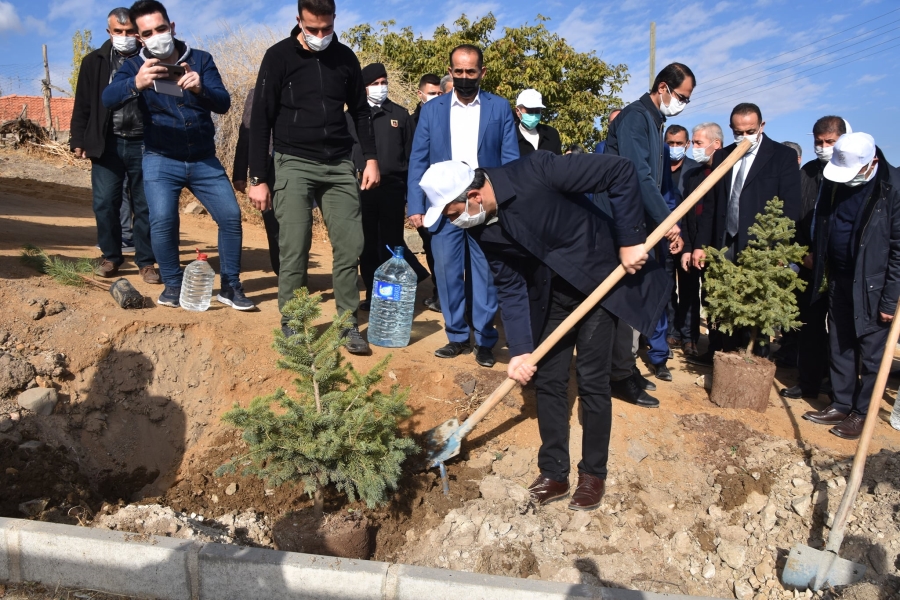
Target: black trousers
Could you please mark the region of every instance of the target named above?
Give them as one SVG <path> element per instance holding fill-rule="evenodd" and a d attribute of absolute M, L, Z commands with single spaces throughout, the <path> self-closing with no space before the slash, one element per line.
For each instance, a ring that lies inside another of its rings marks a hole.
<path fill-rule="evenodd" d="M 262 212 L 262 217 L 264 224 L 266 234 L 271 265 L 276 276 L 278 275 L 280 268 L 279 233 L 279 226 L 273 208 Z"/>
<path fill-rule="evenodd" d="M 423 243 L 423 249 L 426 256 L 426 260 L 431 276 L 433 287 L 433 297 L 438 298 L 439 297 L 435 272 L 434 259 L 431 244 L 431 232 L 425 226 L 416 229 Z"/>
<path fill-rule="evenodd" d="M 688 342 L 698 343 L 700 335 L 699 330 L 701 306 L 700 293 L 700 271 L 692 267 L 685 271 L 680 267 L 680 256 L 667 255 L 666 266 L 677 285 L 673 286 L 672 295 L 667 306 L 668 326 L 667 335 L 683 343 Z"/>
<path fill-rule="evenodd" d="M 542 475 L 558 481 L 567 481 L 570 469 L 569 446 L 569 374 L 573 351 L 577 349 L 576 370 L 578 393 L 581 399 L 583 440 L 582 457 L 577 470 L 606 479 L 608 452 L 611 428 L 610 369 L 616 318 L 598 305 L 564 337 L 540 362 L 534 379 L 537 395 L 538 424 L 542 442 L 538 455 L 538 465 Z M 542 334 L 542 341 L 587 297 L 558 276 L 551 283 L 552 287 L 548 320 Z"/>
<path fill-rule="evenodd" d="M 803 324 L 796 333 L 798 355 L 797 359 L 798 375 L 798 382 L 802 390 L 817 393 L 821 386 L 823 378 L 827 375 L 829 356 L 829 336 L 825 326 L 828 314 L 828 298 L 824 295 L 813 303 L 809 302 L 811 284 L 802 294 L 798 302 L 800 311 L 799 319 Z"/>
<path fill-rule="evenodd" d="M 857 338 L 855 326 L 857 316 L 863 317 L 861 310 L 855 311 L 853 305 L 852 294 L 854 284 L 851 278 L 834 277 L 829 284 L 829 297 L 828 330 L 830 346 L 830 373 L 833 392 L 833 403 L 837 409 L 845 413 L 855 412 L 863 416 L 867 414 L 876 377 L 887 339 L 890 323 L 880 323 L 878 330 Z"/>
<path fill-rule="evenodd" d="M 363 251 L 360 257 L 360 271 L 366 290 L 366 299 L 370 297 L 375 272 L 381 264 L 392 257 L 386 246 L 393 248 L 400 246 L 404 248 L 404 257 L 417 274 L 419 280 L 426 278 L 429 274 L 405 245 L 404 230 L 406 211 L 406 184 L 397 178 L 385 178 L 378 187 L 360 191 L 360 202 L 364 241 Z"/>

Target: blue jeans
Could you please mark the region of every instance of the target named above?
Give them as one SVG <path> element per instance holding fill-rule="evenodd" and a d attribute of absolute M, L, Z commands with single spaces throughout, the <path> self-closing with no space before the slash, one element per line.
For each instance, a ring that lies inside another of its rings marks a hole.
<path fill-rule="evenodd" d="M 91 173 L 94 211 L 97 225 L 98 243 L 104 258 L 118 265 L 122 265 L 123 215 L 127 212 L 129 223 L 133 212 L 133 241 L 135 245 L 135 262 L 138 267 L 152 266 L 155 261 L 151 243 L 147 200 L 144 192 L 142 170 L 142 139 L 130 140 L 109 135 L 103 156 L 92 160 L 92 169 Z M 125 209 L 123 199 L 126 176 L 132 188 L 132 205 Z"/>
<path fill-rule="evenodd" d="M 144 190 L 149 205 L 151 238 L 161 277 L 166 286 L 181 287 L 183 272 L 179 260 L 179 197 L 183 188 L 190 190 L 207 210 L 218 226 L 218 246 L 220 261 L 220 280 L 222 288 L 239 285 L 242 238 L 241 214 L 230 182 L 219 160 L 215 156 L 202 160 L 189 162 L 171 159 L 156 153 L 145 151 L 143 157 Z"/>

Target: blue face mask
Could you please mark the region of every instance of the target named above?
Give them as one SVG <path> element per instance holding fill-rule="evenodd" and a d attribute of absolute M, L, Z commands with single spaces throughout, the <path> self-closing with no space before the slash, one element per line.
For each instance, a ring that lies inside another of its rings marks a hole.
<path fill-rule="evenodd" d="M 533 130 L 539 123 L 541 116 L 540 114 L 531 114 L 525 113 L 521 115 L 521 121 L 524 127 L 529 130 Z"/>
<path fill-rule="evenodd" d="M 684 158 L 685 154 L 685 147 L 674 147 L 670 146 L 669 149 L 670 159 L 676 162 L 680 161 Z"/>

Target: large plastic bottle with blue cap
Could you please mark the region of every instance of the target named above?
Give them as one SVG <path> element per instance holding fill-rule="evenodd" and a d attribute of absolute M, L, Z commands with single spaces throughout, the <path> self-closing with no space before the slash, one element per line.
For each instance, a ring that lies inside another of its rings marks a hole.
<path fill-rule="evenodd" d="M 414 313 L 417 284 L 417 276 L 403 257 L 403 247 L 396 247 L 390 251 L 393 256 L 376 270 L 374 277 L 367 337 L 370 344 L 383 347 L 404 347 L 409 344 Z"/>

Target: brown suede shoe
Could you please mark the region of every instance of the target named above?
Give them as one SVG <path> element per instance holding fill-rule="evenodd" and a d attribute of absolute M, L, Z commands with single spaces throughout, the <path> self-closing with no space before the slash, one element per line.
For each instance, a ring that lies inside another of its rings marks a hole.
<path fill-rule="evenodd" d="M 101 277 L 107 278 L 116 275 L 118 272 L 118 266 L 112 262 L 104 259 L 101 263 L 95 270 L 95 274 Z"/>
<path fill-rule="evenodd" d="M 149 284 L 160 284 L 161 280 L 156 270 L 152 265 L 148 265 L 140 268 L 140 276 L 142 277 L 143 281 Z"/>
<path fill-rule="evenodd" d="M 831 429 L 830 432 L 839 437 L 849 440 L 857 440 L 861 435 L 864 426 L 865 416 L 855 413 L 850 413 L 842 422 Z"/>
<path fill-rule="evenodd" d="M 805 413 L 802 418 L 818 424 L 835 425 L 844 421 L 848 415 L 836 409 L 833 403 L 821 411 L 810 411 Z"/>
<path fill-rule="evenodd" d="M 554 500 L 566 497 L 569 492 L 569 482 L 559 482 L 540 474 L 528 489 L 532 500 L 537 504 L 542 505 Z"/>
<path fill-rule="evenodd" d="M 699 352 L 696 343 L 688 341 L 690 342 L 684 342 L 682 346 L 682 351 L 685 356 L 698 356 Z"/>
<path fill-rule="evenodd" d="M 579 478 L 577 487 L 568 506 L 569 509 L 587 511 L 597 508 L 600 504 L 605 491 L 605 480 L 590 474 L 579 472 Z"/>

